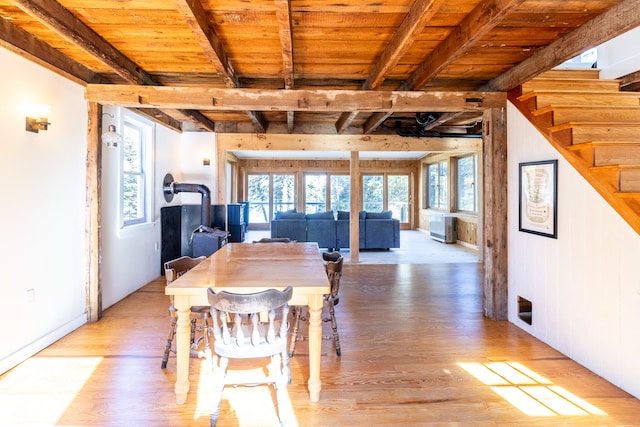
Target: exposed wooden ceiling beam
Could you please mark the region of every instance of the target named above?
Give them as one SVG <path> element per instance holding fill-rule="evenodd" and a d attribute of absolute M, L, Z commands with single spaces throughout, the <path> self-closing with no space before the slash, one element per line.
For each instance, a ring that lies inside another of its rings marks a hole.
<path fill-rule="evenodd" d="M 86 25 L 59 3 L 53 0 L 15 0 L 16 4 L 25 12 L 36 18 L 61 36 L 67 39 L 106 64 L 127 81 L 136 84 L 153 85 L 157 84 L 152 77 L 134 63 L 93 30 Z"/>
<path fill-rule="evenodd" d="M 0 19 L 0 45 L 26 58 L 79 84 L 84 85 L 87 83 L 106 83 L 104 78 L 81 64 L 71 59 L 57 50 L 28 33 L 5 19 Z"/>
<path fill-rule="evenodd" d="M 439 73 L 469 50 L 473 46 L 489 31 L 501 22 L 507 14 L 519 6 L 525 0 L 487 0 L 479 3 L 447 37 L 440 43 L 436 47 L 416 69 L 407 80 L 400 85 L 399 90 L 418 90 L 422 88 Z M 364 133 L 370 133 L 382 123 L 390 114 L 379 113 L 371 116 L 364 125 Z"/>
<path fill-rule="evenodd" d="M 261 135 L 246 133 L 226 134 L 222 133 L 217 135 L 218 147 L 222 150 L 246 151 L 263 150 L 269 150 L 296 151 L 300 150 L 313 151 L 390 151 L 447 152 L 454 151 L 463 152 L 478 151 L 482 150 L 482 138 L 430 138 L 402 137 L 395 135 L 335 135 L 327 139 L 325 135 L 305 134 L 287 135 L 267 134 Z"/>
<path fill-rule="evenodd" d="M 370 90 L 378 88 L 398 62 L 406 53 L 413 43 L 418 35 L 423 31 L 426 24 L 435 14 L 439 9 L 444 0 L 416 0 L 400 26 L 384 50 L 362 86 L 362 90 Z M 336 126 L 338 133 L 342 133 L 353 121 L 358 116 L 358 111 L 344 112 L 338 120 Z"/>
<path fill-rule="evenodd" d="M 182 133 L 182 123 L 164 112 L 158 109 L 152 108 L 132 108 L 132 110 L 144 116 L 153 121 L 162 125 L 179 133 Z"/>
<path fill-rule="evenodd" d="M 153 85 L 158 84 L 149 74 L 123 54 L 76 17 L 59 3 L 53 0 L 16 0 L 16 4 L 25 12 L 35 17 L 61 36 L 69 40 L 106 64 L 125 80 L 134 84 Z M 209 129 L 214 126 L 213 122 L 204 116 L 193 113 L 195 117 L 199 117 L 205 121 L 199 123 Z"/>
<path fill-rule="evenodd" d="M 398 90 L 420 90 L 432 79 L 449 65 L 459 58 L 478 42 L 486 33 L 500 23 L 508 13 L 512 11 L 526 0 L 488 0 L 480 2 L 447 37 L 440 43 L 434 49 L 405 82 L 400 86 Z"/>
<path fill-rule="evenodd" d="M 294 85 L 293 43 L 292 32 L 291 15 L 290 0 L 274 0 L 276 8 L 276 17 L 278 22 L 279 34 L 283 63 L 283 76 L 285 89 L 293 89 Z M 294 129 L 294 111 L 287 111 L 287 129 L 288 133 L 292 133 Z"/>
<path fill-rule="evenodd" d="M 479 111 L 489 108 L 502 107 L 506 102 L 506 93 L 498 92 L 451 91 L 441 92 L 403 91 L 319 90 L 227 89 L 198 86 L 148 86 L 110 85 L 86 85 L 85 94 L 87 101 L 96 102 L 106 105 L 118 105 L 134 108 L 155 108 L 194 109 L 206 111 L 247 111 L 245 110 L 336 112 L 352 110 L 365 111 L 414 112 L 418 111 L 437 112 Z"/>
<path fill-rule="evenodd" d="M 175 0 L 174 3 L 179 12 L 181 13 L 203 51 L 216 70 L 219 76 L 224 80 L 227 87 L 232 88 L 237 88 L 241 86 L 238 77 L 218 36 L 215 31 L 207 14 L 199 0 Z M 266 132 L 266 122 L 259 112 L 251 111 L 246 111 L 254 126 L 258 132 Z"/>
<path fill-rule="evenodd" d="M 199 0 L 175 0 L 174 3 L 178 11 L 182 15 L 204 53 L 216 70 L 218 74 L 229 88 L 240 87 L 239 80 L 233 67 L 225 51 L 219 38 L 211 24 L 206 12 Z"/>
<path fill-rule="evenodd" d="M 482 86 L 480 90 L 488 90 L 505 91 L 520 85 L 543 72 L 548 70 L 578 55 L 586 50 L 597 46 L 623 33 L 640 25 L 640 10 L 637 0 L 625 0 L 572 31 L 494 79 Z"/>

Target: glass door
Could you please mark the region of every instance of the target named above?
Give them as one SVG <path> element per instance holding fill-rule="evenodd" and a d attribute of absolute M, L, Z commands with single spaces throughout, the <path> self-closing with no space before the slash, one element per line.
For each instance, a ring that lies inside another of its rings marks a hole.
<path fill-rule="evenodd" d="M 295 208 L 295 174 L 271 174 L 267 173 L 259 174 L 253 174 L 249 173 L 247 177 L 247 192 L 249 204 L 249 225 L 256 225 L 256 228 L 263 228 L 264 225 L 268 225 L 276 212 L 291 210 Z"/>

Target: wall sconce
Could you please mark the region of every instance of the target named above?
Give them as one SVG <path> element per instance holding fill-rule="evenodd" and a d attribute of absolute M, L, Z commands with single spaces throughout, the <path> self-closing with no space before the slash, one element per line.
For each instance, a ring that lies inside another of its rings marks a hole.
<path fill-rule="evenodd" d="M 45 104 L 38 104 L 30 106 L 27 114 L 26 121 L 26 125 L 25 130 L 30 132 L 37 133 L 41 130 L 48 130 L 48 126 L 51 125 L 47 118 L 50 110 L 49 106 Z"/>
<path fill-rule="evenodd" d="M 205 166 L 210 166 L 210 158 L 208 157 L 203 157 L 202 162 L 204 167 Z"/>
<path fill-rule="evenodd" d="M 106 132 L 103 133 L 101 137 L 104 144 L 109 148 L 117 148 L 119 143 L 123 140 L 120 134 L 116 132 L 116 128 L 115 125 L 109 125 Z M 108 113 L 103 113 L 103 115 L 107 115 L 114 119 L 114 116 Z"/>

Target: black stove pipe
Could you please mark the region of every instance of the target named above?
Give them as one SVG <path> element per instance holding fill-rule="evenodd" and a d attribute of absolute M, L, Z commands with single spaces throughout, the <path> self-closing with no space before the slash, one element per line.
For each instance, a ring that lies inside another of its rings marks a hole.
<path fill-rule="evenodd" d="M 175 194 L 182 192 L 198 192 L 202 195 L 201 202 L 201 224 L 209 228 L 211 224 L 211 215 L 210 211 L 211 207 L 211 194 L 209 189 L 206 185 L 202 184 L 180 183 L 172 182 L 164 185 L 164 193 Z"/>

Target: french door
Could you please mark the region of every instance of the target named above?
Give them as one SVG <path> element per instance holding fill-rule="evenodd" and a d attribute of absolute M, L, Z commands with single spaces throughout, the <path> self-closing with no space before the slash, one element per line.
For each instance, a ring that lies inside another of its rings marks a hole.
<path fill-rule="evenodd" d="M 409 174 L 388 174 L 367 174 L 363 175 L 363 209 L 368 211 L 377 212 L 388 210 L 392 211 L 392 216 L 400 221 L 401 224 L 409 224 L 410 202 L 410 183 Z"/>
<path fill-rule="evenodd" d="M 249 208 L 249 228 L 262 229 L 268 228 L 271 220 L 276 212 L 291 210 L 296 207 L 295 200 L 296 193 L 295 182 L 295 174 L 259 173 L 249 173 L 247 176 L 247 199 L 250 203 Z"/>

